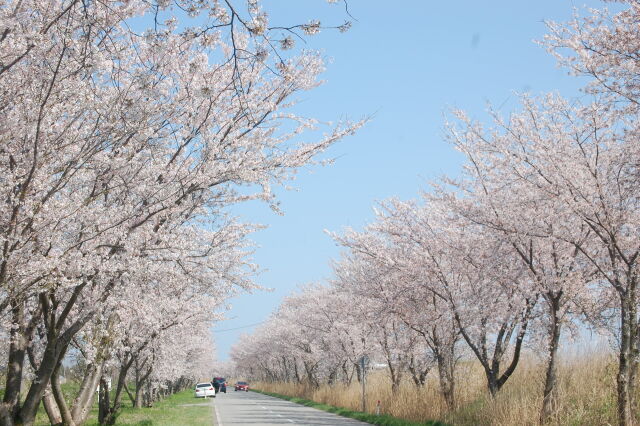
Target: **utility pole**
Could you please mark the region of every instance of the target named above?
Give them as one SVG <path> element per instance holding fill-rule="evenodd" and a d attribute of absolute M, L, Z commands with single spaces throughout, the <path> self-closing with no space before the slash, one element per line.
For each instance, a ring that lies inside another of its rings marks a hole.
<path fill-rule="evenodd" d="M 360 358 L 361 379 L 362 377 L 361 384 L 362 388 L 361 403 L 361 411 L 366 413 L 366 366 L 368 362 L 368 357 L 365 355 Z"/>

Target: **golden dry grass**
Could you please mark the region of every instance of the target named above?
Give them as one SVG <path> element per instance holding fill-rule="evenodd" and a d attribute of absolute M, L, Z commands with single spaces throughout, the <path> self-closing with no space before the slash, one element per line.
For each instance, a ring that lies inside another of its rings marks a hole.
<path fill-rule="evenodd" d="M 532 356 L 527 356 L 521 362 L 516 371 L 495 399 L 491 399 L 486 391 L 484 374 L 478 363 L 467 361 L 459 362 L 456 395 L 457 408 L 449 413 L 438 391 L 436 378 L 432 375 L 424 388 L 418 389 L 407 379 L 396 394 L 392 393 L 385 371 L 376 371 L 369 375 L 367 386 L 367 411 L 374 412 L 376 401 L 380 400 L 382 413 L 415 421 L 440 420 L 455 425 L 539 425 L 539 413 L 542 401 L 544 370 L 539 360 Z M 559 366 L 558 409 L 548 425 L 599 425 L 616 424 L 615 413 L 615 387 L 616 359 L 610 355 L 602 352 L 564 357 Z M 349 386 L 338 384 L 331 386 L 325 385 L 317 389 L 291 383 L 255 383 L 254 388 L 309 399 L 323 403 L 355 410 L 360 410 L 360 386 L 357 382 Z"/>

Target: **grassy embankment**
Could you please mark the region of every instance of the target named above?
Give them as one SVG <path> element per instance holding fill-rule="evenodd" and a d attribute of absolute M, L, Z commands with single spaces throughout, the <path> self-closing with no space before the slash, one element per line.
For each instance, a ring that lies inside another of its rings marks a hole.
<path fill-rule="evenodd" d="M 178 425 L 201 426 L 211 426 L 213 422 L 213 409 L 211 400 L 196 399 L 192 389 L 188 389 L 170 396 L 163 400 L 156 402 L 153 407 L 134 409 L 126 395 L 123 401 L 124 406 L 117 420 L 117 425 L 158 426 L 173 426 Z M 92 410 L 86 425 L 91 426 L 98 426 L 97 394 Z M 39 426 L 45 426 L 50 424 L 47 416 L 41 404 L 35 424 Z M 76 384 L 68 383 L 62 386 L 66 397 L 69 401 L 75 394 Z"/>
<path fill-rule="evenodd" d="M 427 386 L 418 390 L 407 378 L 395 396 L 391 391 L 386 375 L 382 370 L 369 375 L 367 390 L 367 406 L 370 413 L 375 410 L 376 401 L 381 400 L 381 413 L 415 422 L 436 419 L 448 424 L 463 425 L 493 425 L 500 426 L 539 425 L 539 412 L 542 402 L 544 372 L 540 361 L 528 355 L 495 399 L 491 399 L 486 390 L 485 378 L 482 369 L 477 363 L 465 361 L 459 363 L 456 394 L 457 408 L 449 412 L 438 392 L 435 371 L 431 373 Z M 587 355 L 565 357 L 559 365 L 559 379 L 558 410 L 548 425 L 597 425 L 616 424 L 616 398 L 615 389 L 616 361 L 613 356 L 603 353 L 592 353 Z M 253 383 L 254 389 L 310 400 L 318 403 L 353 411 L 360 410 L 360 385 L 355 383 L 348 387 L 343 385 L 325 386 L 315 389 L 290 383 Z"/>

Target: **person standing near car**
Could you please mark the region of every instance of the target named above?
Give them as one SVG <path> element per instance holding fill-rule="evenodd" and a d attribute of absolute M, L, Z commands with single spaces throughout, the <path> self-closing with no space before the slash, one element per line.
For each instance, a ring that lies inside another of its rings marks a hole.
<path fill-rule="evenodd" d="M 220 385 L 217 380 L 214 379 L 212 383 L 212 384 L 214 388 L 215 394 L 218 394 L 219 392 Z"/>

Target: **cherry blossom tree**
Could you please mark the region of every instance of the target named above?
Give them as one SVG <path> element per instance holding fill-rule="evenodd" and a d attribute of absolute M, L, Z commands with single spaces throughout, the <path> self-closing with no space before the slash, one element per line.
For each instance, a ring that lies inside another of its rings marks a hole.
<path fill-rule="evenodd" d="M 442 394 L 449 407 L 454 407 L 454 389 L 455 349 L 457 337 L 461 335 L 486 370 L 488 388 L 492 394 L 498 391 L 516 368 L 535 298 L 530 298 L 511 284 L 517 280 L 517 270 L 508 275 L 496 275 L 493 270 L 510 271 L 503 262 L 509 262 L 497 248 L 490 234 L 483 233 L 471 224 L 455 218 L 454 210 L 446 203 L 433 200 L 424 206 L 392 200 L 382 206 L 378 213 L 378 220 L 368 229 L 378 236 L 350 232 L 339 240 L 354 251 L 376 259 L 386 266 L 387 271 L 398 270 L 404 272 L 392 281 L 396 288 L 391 287 L 386 291 L 397 294 L 391 304 L 410 327 L 421 334 L 430 347 L 437 362 Z M 501 371 L 501 365 L 513 342 L 512 359 L 505 371 Z M 437 327 L 432 327 L 432 322 L 420 323 L 420 319 L 437 321 Z M 493 335 L 496 339 L 492 345 L 488 341 Z M 385 294 L 383 290 L 377 289 L 376 294 Z M 416 311 L 424 314 L 415 316 Z"/>
<path fill-rule="evenodd" d="M 350 368 L 358 368 L 356 364 L 359 358 L 367 353 L 373 343 L 367 334 L 368 327 L 359 321 L 363 319 L 354 312 L 359 308 L 329 287 L 317 285 L 310 285 L 301 288 L 299 292 L 287 297 L 279 308 L 276 314 L 277 321 L 281 324 L 286 324 L 295 338 L 289 338 L 289 350 L 301 365 L 301 369 L 304 373 L 304 383 L 316 387 L 325 382 L 333 385 L 341 372 L 348 377 Z M 362 374 L 358 369 L 357 374 L 359 381 Z M 349 316 L 344 314 L 350 312 Z"/>
<path fill-rule="evenodd" d="M 590 9 L 588 15 L 584 16 L 575 15 L 573 20 L 567 23 L 548 22 L 549 33 L 542 42 L 557 59 L 561 65 L 567 67 L 575 74 L 589 77 L 588 90 L 594 93 L 612 94 L 636 112 L 640 101 L 640 58 L 637 47 L 640 42 L 640 32 L 636 26 L 640 17 L 640 6 L 636 0 L 605 0 L 615 6 L 621 5 L 621 9 L 616 14 L 607 9 Z"/>
<path fill-rule="evenodd" d="M 502 241 L 473 223 L 456 214 L 450 203 L 452 199 L 425 196 L 425 205 L 420 207 L 407 203 L 394 202 L 388 209 L 390 220 L 398 220 L 402 227 L 396 226 L 393 232 L 410 242 L 418 252 L 423 270 L 427 275 L 424 280 L 436 296 L 447 302 L 448 307 L 462 337 L 484 368 L 490 393 L 496 394 L 513 373 L 518 364 L 523 343 L 536 298 L 518 286 L 522 279 L 521 268 L 515 267 Z M 508 361 L 507 367 L 502 371 L 502 362 Z"/>
<path fill-rule="evenodd" d="M 637 257 L 640 247 L 630 231 L 637 226 L 637 187 L 634 176 L 636 164 L 633 154 L 636 144 L 634 133 L 625 130 L 634 126 L 612 109 L 608 99 L 597 99 L 588 105 L 570 104 L 559 97 L 551 95 L 538 100 L 523 98 L 523 113 L 513 114 L 507 122 L 496 118 L 496 131 L 486 132 L 476 125 L 468 123 L 464 130 L 465 138 L 475 144 L 474 153 L 481 153 L 476 158 L 483 169 L 502 170 L 505 174 L 501 179 L 518 182 L 524 191 L 516 191 L 522 201 L 536 206 L 528 208 L 531 226 L 522 228 L 527 239 L 547 239 L 546 251 L 552 257 L 546 261 L 539 256 L 537 268 L 531 261 L 535 261 L 534 246 L 522 258 L 530 271 L 537 286 L 541 288 L 550 307 L 551 331 L 557 327 L 570 304 L 597 307 L 603 305 L 579 303 L 581 290 L 588 286 L 592 298 L 604 293 L 598 290 L 606 283 L 609 291 L 616 295 L 620 323 L 616 333 L 619 339 L 618 416 L 621 424 L 631 424 L 638 352 L 637 287 Z M 587 312 L 587 318 L 598 317 L 598 312 Z"/>
<path fill-rule="evenodd" d="M 279 47 L 291 47 L 291 41 L 277 40 L 280 33 L 311 35 L 321 29 L 319 22 L 290 26 L 271 26 L 258 1 L 250 1 L 245 15 L 231 2 L 166 2 L 88 3 L 71 0 L 63 2 L 11 1 L 0 8 L 3 26 L 0 30 L 1 141 L 1 189 L 7 207 L 1 210 L 0 311 L 11 315 L 7 381 L 1 415 L 30 425 L 54 371 L 75 336 L 99 314 L 110 300 L 137 282 L 128 276 L 152 258 L 186 270 L 190 279 L 202 282 L 211 277 L 212 266 L 217 240 L 210 239 L 207 246 L 179 245 L 189 241 L 180 228 L 199 236 L 206 228 L 223 231 L 225 206 L 249 199 L 262 199 L 277 207 L 270 187 L 291 179 L 298 167 L 309 163 L 335 141 L 352 132 L 357 125 L 337 126 L 318 140 L 307 143 L 299 134 L 318 125 L 315 120 L 293 115 L 286 110 L 295 104 L 294 93 L 315 87 L 323 65 L 317 53 L 298 51 L 285 57 Z M 21 406 L 19 399 L 25 358 L 37 339 L 40 350 L 32 357 L 36 374 Z M 147 18 L 152 28 L 136 28 Z M 41 322 L 45 334 L 34 336 Z M 171 238 L 177 233 L 186 238 L 180 241 Z"/>
<path fill-rule="evenodd" d="M 525 167 L 516 163 L 503 147 L 521 144 L 517 149 L 528 150 L 522 143 L 530 137 L 561 138 L 557 133 L 566 129 L 544 125 L 543 117 L 536 118 L 539 134 L 549 129 L 549 135 L 525 135 L 521 124 L 528 119 L 528 113 L 512 114 L 509 123 L 503 122 L 497 114 L 493 113 L 498 129 L 486 131 L 478 124 L 472 122 L 463 112 L 456 112 L 463 124 L 462 128 L 450 127 L 451 140 L 467 158 L 464 177 L 452 182 L 454 186 L 464 192 L 465 197 L 457 203 L 457 211 L 471 221 L 496 232 L 512 250 L 516 260 L 520 260 L 531 279 L 525 283 L 532 287 L 526 290 L 533 295 L 540 294 L 546 306 L 546 321 L 547 365 L 541 420 L 543 424 L 556 409 L 557 355 L 563 325 L 572 326 L 588 292 L 587 283 L 591 281 L 595 271 L 584 264 L 584 260 L 574 245 L 556 237 L 559 229 L 573 229 L 577 240 L 589 241 L 590 231 L 559 203 L 554 194 L 532 191 L 530 185 L 540 186 L 536 181 L 544 179 Z"/>
<path fill-rule="evenodd" d="M 349 249 L 349 255 L 344 257 L 335 269 L 337 278 L 335 285 L 343 291 L 359 297 L 375 298 L 385 315 L 390 315 L 401 321 L 414 332 L 423 344 L 418 344 L 412 337 L 413 347 L 401 347 L 410 357 L 407 367 L 417 385 L 423 384 L 431 367 L 431 362 L 435 361 L 437 367 L 441 393 L 448 406 L 453 408 L 455 404 L 454 400 L 457 329 L 451 317 L 447 320 L 448 309 L 425 282 L 424 270 L 417 265 L 409 247 L 402 239 L 389 237 L 397 234 L 389 228 L 390 221 L 385 222 L 381 211 L 379 211 L 378 220 L 362 233 L 347 230 L 344 235 L 332 235 L 340 244 Z M 420 350 L 424 343 L 429 351 Z"/>
<path fill-rule="evenodd" d="M 355 322 L 364 326 L 364 335 L 369 339 L 373 338 L 374 346 L 371 351 L 371 356 L 378 357 L 386 365 L 391 383 L 392 392 L 396 392 L 405 373 L 410 373 L 413 381 L 418 387 L 424 384 L 433 361 L 422 335 L 413 325 L 414 316 L 410 320 L 404 308 L 404 301 L 400 295 L 407 289 L 402 286 L 407 278 L 396 268 L 390 267 L 379 260 L 373 250 L 380 249 L 379 241 L 369 234 L 349 233 L 350 239 L 339 240 L 351 250 L 345 255 L 334 265 L 335 278 L 330 282 L 341 297 L 349 302 L 349 315 Z M 392 250 L 387 245 L 386 250 Z"/>
<path fill-rule="evenodd" d="M 90 322 L 73 340 L 73 348 L 81 352 L 87 366 L 80 391 L 71 409 L 67 409 L 61 390 L 56 386 L 57 372 L 52 375 L 53 392 L 62 415 L 67 423 L 82 423 L 93 398 L 93 389 L 107 367 L 119 370 L 114 404 L 108 409 L 111 417 L 118 411 L 128 372 L 135 366 L 139 372 L 145 365 L 147 379 L 154 364 L 148 360 L 157 358 L 157 341 L 180 325 L 197 323 L 206 328 L 219 316 L 213 314 L 213 309 L 221 304 L 231 291 L 233 286 L 241 286 L 248 278 L 249 270 L 243 271 L 242 252 L 236 252 L 244 235 L 228 230 L 215 233 L 218 247 L 214 250 L 210 244 L 202 245 L 202 249 L 209 252 L 209 256 L 202 256 L 202 251 L 174 252 L 176 246 L 156 247 L 153 258 L 149 255 L 136 265 L 114 289 L 120 297 L 108 299 Z M 186 233 L 183 237 L 188 238 L 192 245 L 182 242 L 183 247 L 196 248 L 198 242 L 212 237 L 213 233 L 204 232 L 200 235 Z M 76 308 L 80 310 L 95 309 L 91 304 L 95 299 L 88 292 L 83 292 Z M 137 385 L 142 384 L 146 379 L 137 378 Z M 135 399 L 138 406 L 141 400 L 139 393 Z M 172 235 L 174 242 L 178 235 L 175 231 Z M 104 422 L 108 423 L 109 415 L 105 414 Z M 210 282 L 216 282 L 217 286 L 211 287 Z M 58 367 L 62 361 L 61 356 L 57 361 Z M 144 355 L 146 362 L 140 358 Z"/>

